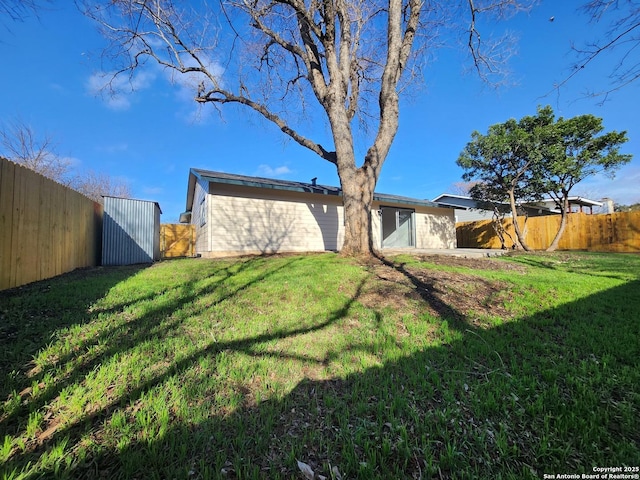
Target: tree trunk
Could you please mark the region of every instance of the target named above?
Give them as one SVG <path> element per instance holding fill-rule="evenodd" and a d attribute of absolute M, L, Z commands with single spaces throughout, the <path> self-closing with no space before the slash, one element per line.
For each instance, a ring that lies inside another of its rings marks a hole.
<path fill-rule="evenodd" d="M 545 250 L 548 252 L 554 252 L 558 247 L 559 241 L 563 234 L 565 230 L 567 222 L 568 210 L 568 198 L 564 195 L 561 202 L 561 220 L 559 228 L 557 233 L 549 247 Z"/>
<path fill-rule="evenodd" d="M 522 248 L 526 251 L 531 251 L 525 240 L 523 234 L 520 229 L 517 219 L 517 208 L 515 202 L 515 197 L 513 191 L 510 191 L 509 194 L 510 205 L 512 214 L 512 220 L 515 232 L 519 243 Z"/>
<path fill-rule="evenodd" d="M 339 172 L 343 196 L 345 225 L 344 226 L 344 242 L 340 253 L 346 256 L 370 256 L 374 250 L 371 222 L 371 206 L 373 199 L 373 192 L 376 184 L 374 176 L 366 173 L 372 169 L 365 167 L 357 169 L 351 169 L 347 172 Z"/>

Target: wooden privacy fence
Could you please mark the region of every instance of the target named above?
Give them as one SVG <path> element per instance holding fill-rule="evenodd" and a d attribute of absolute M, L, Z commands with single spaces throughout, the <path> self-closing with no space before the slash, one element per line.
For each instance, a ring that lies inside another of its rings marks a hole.
<path fill-rule="evenodd" d="M 78 268 L 98 265 L 100 261 L 101 245 L 102 206 L 72 189 L 63 186 L 41 175 L 0 157 L 0 290 L 20 286 L 27 283 L 52 277 Z"/>
<path fill-rule="evenodd" d="M 565 231 L 559 243 L 558 250 L 583 250 L 617 252 L 640 252 L 640 212 L 626 212 L 622 213 L 591 215 L 580 213 L 573 213 L 569 214 Z M 458 248 L 501 248 L 501 243 L 491 220 L 460 223 L 456 225 Z M 527 231 L 525 239 L 531 249 L 541 250 L 546 249 L 551 243 L 559 227 L 560 221 L 560 215 L 532 217 L 526 221 Z M 510 218 L 503 220 L 504 229 L 516 240 L 516 236 Z M 512 247 L 511 240 L 505 235 L 507 249 Z M 524 228 L 524 218 L 519 218 L 520 229 Z"/>
<path fill-rule="evenodd" d="M 195 225 L 187 224 L 162 224 L 160 228 L 160 246 L 162 258 L 191 257 L 195 255 Z"/>

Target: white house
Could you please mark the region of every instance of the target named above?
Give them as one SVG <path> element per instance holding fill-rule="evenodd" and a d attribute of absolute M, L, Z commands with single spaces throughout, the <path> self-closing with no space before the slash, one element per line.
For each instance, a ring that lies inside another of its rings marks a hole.
<path fill-rule="evenodd" d="M 236 175 L 192 168 L 189 174 L 186 211 L 181 217 L 181 221 L 194 224 L 196 231 L 196 253 L 206 257 L 246 254 L 258 254 L 282 252 L 334 251 L 341 250 L 344 237 L 344 212 L 340 188 L 316 184 L 315 179 L 308 183 Z M 372 222 L 374 247 L 379 249 L 390 248 L 456 248 L 454 208 L 440 206 L 430 201 L 376 193 L 372 209 Z"/>

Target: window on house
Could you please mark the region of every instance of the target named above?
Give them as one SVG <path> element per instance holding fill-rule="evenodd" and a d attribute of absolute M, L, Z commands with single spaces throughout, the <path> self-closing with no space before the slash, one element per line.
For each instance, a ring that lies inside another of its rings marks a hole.
<path fill-rule="evenodd" d="M 200 218 L 200 226 L 202 226 L 206 224 L 206 195 L 203 195 L 200 202 L 199 214 Z"/>

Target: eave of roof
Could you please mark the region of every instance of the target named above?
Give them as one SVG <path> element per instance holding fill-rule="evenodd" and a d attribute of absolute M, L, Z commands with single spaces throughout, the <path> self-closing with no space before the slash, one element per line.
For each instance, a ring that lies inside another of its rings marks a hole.
<path fill-rule="evenodd" d="M 338 187 L 299 182 L 238 175 L 192 168 L 189 175 L 213 183 L 243 186 L 317 194 L 338 196 L 342 196 L 342 190 Z M 379 193 L 374 193 L 374 201 L 439 208 L 444 208 L 440 205 L 430 201 L 389 194 Z M 188 188 L 192 189 L 192 183 L 190 180 Z M 189 191 L 188 194 L 188 207 L 190 207 L 189 198 Z"/>
<path fill-rule="evenodd" d="M 432 200 L 439 205 L 444 205 L 462 209 L 475 208 L 460 205 L 455 202 L 455 199 L 475 201 L 477 205 L 479 206 L 481 202 L 476 201 L 471 196 L 443 193 Z M 546 208 L 551 211 L 553 210 L 554 206 L 549 206 L 549 204 L 555 204 L 555 200 L 552 198 L 544 198 L 537 201 L 530 201 L 518 203 L 521 206 L 531 208 Z M 602 202 L 597 201 L 578 196 L 571 196 L 567 198 L 571 205 L 594 206 L 603 206 Z M 509 205 L 505 202 L 493 202 L 499 205 Z M 540 204 L 547 204 L 546 206 Z"/>
<path fill-rule="evenodd" d="M 100 195 L 104 198 L 112 198 L 124 200 L 128 200 L 155 204 L 158 208 L 159 211 L 162 215 L 162 211 L 160 206 L 158 202 L 156 201 L 140 199 L 110 195 Z"/>

